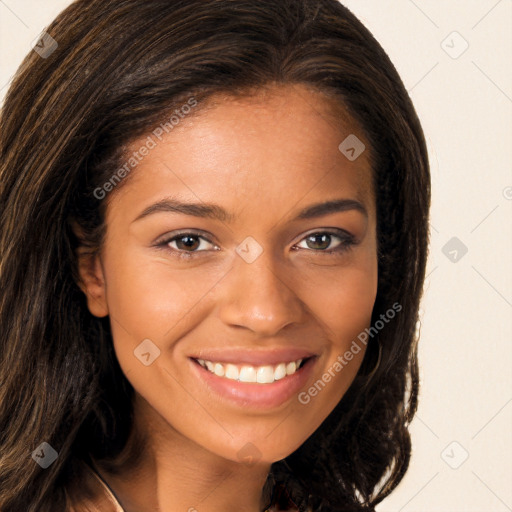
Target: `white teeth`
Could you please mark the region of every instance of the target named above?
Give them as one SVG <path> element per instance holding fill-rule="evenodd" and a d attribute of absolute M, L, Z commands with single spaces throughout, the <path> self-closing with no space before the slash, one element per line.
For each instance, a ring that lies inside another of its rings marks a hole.
<path fill-rule="evenodd" d="M 279 380 L 285 377 L 286 375 L 286 367 L 285 363 L 280 363 L 276 368 L 274 374 L 274 380 Z"/>
<path fill-rule="evenodd" d="M 287 375 L 291 375 L 291 374 L 295 373 L 296 369 L 296 364 L 295 362 L 291 362 L 286 365 L 286 371 Z"/>
<path fill-rule="evenodd" d="M 257 382 L 263 384 L 268 383 L 272 383 L 274 380 L 274 370 L 272 366 L 263 366 L 258 369 L 257 374 Z"/>
<path fill-rule="evenodd" d="M 298 370 L 303 360 L 301 359 L 286 363 L 283 362 L 273 366 L 269 365 L 257 367 L 246 365 L 238 366 L 234 364 L 225 364 L 201 359 L 197 359 L 198 363 L 212 373 L 220 377 L 247 383 L 252 383 L 269 384 L 293 374 Z"/>
<path fill-rule="evenodd" d="M 233 380 L 237 380 L 239 377 L 239 371 L 237 367 L 235 365 L 231 364 L 227 364 L 225 370 L 225 377 L 226 377 Z"/>
<path fill-rule="evenodd" d="M 251 383 L 257 382 L 257 378 L 256 371 L 253 367 L 249 366 L 243 366 L 240 371 L 239 375 L 238 380 L 242 382 Z"/>
<path fill-rule="evenodd" d="M 224 376 L 225 370 L 224 371 L 224 366 L 219 363 L 215 363 L 214 368 L 214 374 L 220 377 Z"/>

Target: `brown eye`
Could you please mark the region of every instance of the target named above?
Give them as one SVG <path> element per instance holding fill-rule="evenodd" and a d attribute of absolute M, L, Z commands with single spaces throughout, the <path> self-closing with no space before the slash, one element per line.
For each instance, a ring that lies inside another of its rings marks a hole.
<path fill-rule="evenodd" d="M 209 250 L 218 250 L 218 247 L 204 236 L 200 234 L 192 232 L 181 232 L 181 233 L 165 236 L 167 237 L 156 244 L 160 247 L 166 249 L 174 256 L 185 258 L 190 258 L 195 256 L 199 253 L 205 252 L 209 252 Z"/>
<path fill-rule="evenodd" d="M 311 249 L 327 249 L 330 244 L 332 239 L 331 235 L 327 234 L 315 234 L 307 236 L 306 240 L 307 245 Z"/>
<path fill-rule="evenodd" d="M 180 236 L 174 239 L 179 250 L 188 250 L 193 251 L 199 247 L 201 243 L 197 240 L 202 237 L 196 236 L 192 236 L 187 235 L 183 236 Z"/>
<path fill-rule="evenodd" d="M 356 243 L 353 236 L 346 232 L 316 232 L 308 235 L 299 243 L 304 244 L 305 242 L 306 246 L 297 246 L 301 249 L 306 249 L 315 252 L 331 254 L 329 253 L 339 253 L 349 248 Z"/>

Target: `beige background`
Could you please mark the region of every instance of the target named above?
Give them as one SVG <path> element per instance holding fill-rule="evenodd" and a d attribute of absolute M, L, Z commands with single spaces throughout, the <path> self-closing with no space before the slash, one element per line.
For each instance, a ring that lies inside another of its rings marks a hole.
<path fill-rule="evenodd" d="M 420 346 L 422 388 L 418 414 L 412 425 L 413 455 L 409 471 L 397 490 L 378 507 L 379 512 L 512 512 L 512 271 L 512 228 L 511 219 L 512 197 L 512 0 L 456 0 L 345 0 L 345 4 L 365 23 L 386 50 L 400 73 L 416 107 L 429 144 L 433 186 L 431 250 L 422 317 L 422 338 Z M 70 1 L 64 0 L 0 0 L 0 99 L 5 95 L 10 78 L 40 32 Z"/>

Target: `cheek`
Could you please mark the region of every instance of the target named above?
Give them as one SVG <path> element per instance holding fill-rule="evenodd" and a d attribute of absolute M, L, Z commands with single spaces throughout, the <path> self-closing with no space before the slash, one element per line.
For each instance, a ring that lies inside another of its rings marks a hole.
<path fill-rule="evenodd" d="M 317 428 L 339 402 L 355 378 L 364 357 L 366 346 L 358 337 L 370 326 L 373 309 L 377 292 L 377 260 L 374 252 L 369 251 L 367 255 L 360 258 L 357 264 L 332 273 L 329 279 L 322 279 L 322 293 L 310 294 L 314 299 L 309 303 L 320 323 L 325 326 L 325 335 L 328 340 L 328 346 L 319 362 L 319 370 L 308 387 L 298 398 L 304 419 L 309 419 L 312 428 Z"/>
<path fill-rule="evenodd" d="M 342 351 L 362 331 L 369 326 L 377 293 L 378 275 L 377 256 L 372 246 L 366 251 L 362 251 L 353 255 L 353 261 L 341 268 L 333 268 L 331 272 L 321 269 L 316 276 L 312 276 L 307 280 L 309 289 L 305 292 L 305 296 L 310 297 L 308 304 L 322 324 L 326 326 L 326 333 L 332 345 L 332 350 Z"/>
<path fill-rule="evenodd" d="M 371 272 L 354 271 L 337 280 L 333 279 L 329 289 L 329 305 L 325 309 L 325 321 L 336 335 L 336 344 L 343 347 L 369 325 L 377 292 L 377 275 Z"/>
<path fill-rule="evenodd" d="M 168 400 L 168 396 L 183 396 L 182 383 L 186 382 L 187 374 L 181 365 L 182 357 L 180 340 L 199 326 L 211 312 L 212 304 L 211 294 L 217 284 L 227 272 L 225 268 L 198 267 L 188 269 L 178 268 L 163 257 L 149 258 L 142 255 L 119 254 L 109 265 L 107 297 L 115 353 L 123 372 L 137 392 L 141 394 L 157 410 L 164 414 L 173 425 L 176 416 L 186 416 L 174 402 Z M 196 403 L 192 400 L 188 405 L 189 409 Z M 200 416 L 201 410 L 195 410 L 196 415 Z"/>
<path fill-rule="evenodd" d="M 222 269 L 215 270 L 210 267 L 207 272 L 200 268 L 184 270 L 177 269 L 167 260 L 158 257 L 150 259 L 135 255 L 119 255 L 117 261 L 111 261 L 110 271 L 107 277 L 107 299 L 112 320 L 114 339 L 124 339 L 131 338 L 133 342 L 139 343 L 146 338 L 157 340 L 162 344 L 166 340 L 178 338 L 180 333 L 204 312 L 204 305 L 202 300 L 211 290 L 222 276 Z"/>

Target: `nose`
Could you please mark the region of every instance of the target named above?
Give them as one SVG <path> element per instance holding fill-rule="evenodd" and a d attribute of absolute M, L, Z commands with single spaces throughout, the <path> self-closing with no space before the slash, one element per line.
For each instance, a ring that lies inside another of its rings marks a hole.
<path fill-rule="evenodd" d="M 272 259 L 270 252 L 264 251 L 254 262 L 248 263 L 239 257 L 235 258 L 233 267 L 224 281 L 223 299 L 219 314 L 223 323 L 231 327 L 242 327 L 250 330 L 262 337 L 271 337 L 277 335 L 286 325 L 302 322 L 304 317 L 304 305 L 293 289 L 293 284 L 282 272 Z"/>

